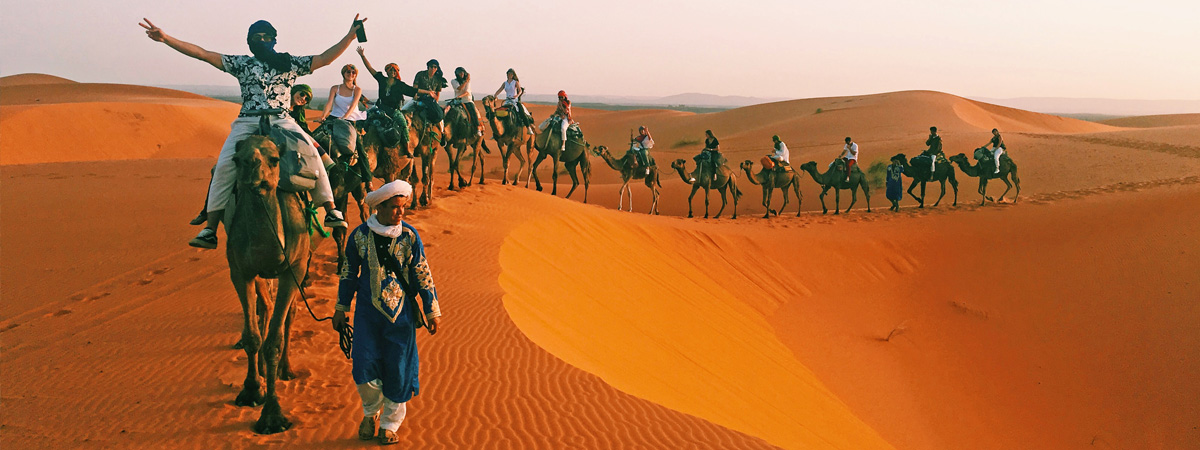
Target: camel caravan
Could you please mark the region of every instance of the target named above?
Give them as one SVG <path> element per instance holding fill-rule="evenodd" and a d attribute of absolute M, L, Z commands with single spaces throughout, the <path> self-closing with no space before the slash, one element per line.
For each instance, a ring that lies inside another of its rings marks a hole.
<path fill-rule="evenodd" d="M 486 137 L 495 142 L 502 162 L 501 183 L 544 189 L 536 169 L 547 159 L 551 161 L 551 195 L 557 195 L 560 162 L 571 179 L 569 199 L 583 182 L 582 200 L 588 202 L 592 154 L 621 176 L 618 209 L 633 211 L 632 180 L 640 180 L 651 193 L 649 213 L 658 215 L 662 173 L 651 153 L 655 142 L 647 126 L 630 133 L 629 148 L 618 159 L 605 145 L 591 146 L 574 118 L 567 92 L 559 91 L 555 111 L 539 125 L 521 101 L 525 91 L 512 68 L 497 91 L 483 98 L 481 117 L 470 88 L 471 75 L 457 67 L 448 83 L 437 60 L 429 60 L 410 85 L 401 79 L 398 65 L 390 62 L 377 72 L 361 46 L 356 48 L 364 67 L 379 86 L 378 98 L 369 103 L 358 83 L 358 68 L 350 63 L 341 68 L 342 82 L 331 87 L 316 128 L 309 131 L 305 111 L 315 92 L 295 80 L 335 61 L 354 41 L 365 42 L 364 21 L 356 16 L 347 34 L 321 54 L 300 57 L 274 51 L 277 32 L 266 20 L 253 23 L 246 35 L 251 55 L 223 55 L 175 38 L 147 20 L 140 24 L 150 39 L 238 78 L 244 102 L 214 165 L 205 205 L 191 224 L 206 226 L 188 245 L 215 250 L 219 225 L 225 223 L 227 235 L 226 256 L 244 318 L 239 346 L 247 355 L 246 379 L 234 402 L 237 406 L 264 406 L 252 429 L 262 435 L 286 431 L 291 425 L 280 405 L 277 381 L 295 378 L 288 354 L 288 337 L 298 298 L 304 302 L 314 232 L 334 237 L 338 249 L 339 299 L 334 316 L 315 320 L 332 320 L 344 353 L 354 361 L 353 374 L 365 407 L 358 437 L 393 444 L 409 398 L 416 394 L 418 363 L 413 335 L 418 327 L 436 334 L 441 315 L 430 271 L 417 230 L 401 220 L 405 210 L 431 205 L 433 176 L 438 152 L 446 152 L 451 191 L 484 182 L 484 153 L 491 153 Z M 957 203 L 955 168 L 979 180 L 979 193 L 985 197 L 988 180 L 999 179 L 1020 194 L 1018 171 L 996 129 L 989 144 L 974 151 L 975 165 L 962 153 L 946 159 L 936 129 L 932 127 L 927 150 L 910 160 L 903 154 L 896 155 L 887 170 L 887 194 L 897 211 L 902 175 L 913 179 L 907 193 L 924 208 L 926 182 L 941 182 L 940 204 L 948 180 Z M 740 192 L 737 175 L 721 152 L 718 140 L 709 129 L 689 172 L 687 159 L 674 159 L 669 166 L 690 187 L 688 217 L 693 217 L 693 199 L 703 189 L 704 218 L 708 218 L 714 189 L 722 202 L 711 217 L 719 218 L 732 201 L 730 217 L 736 219 Z M 792 167 L 787 146 L 775 135 L 773 151 L 761 159 L 758 172 L 749 159 L 737 166 L 749 182 L 761 187 L 765 218 L 782 213 L 796 196 L 796 216 L 800 216 L 802 175 Z M 861 190 L 869 213 L 871 192 L 867 175 L 859 166 L 859 146 L 847 137 L 841 154 L 822 171 L 815 160 L 799 165 L 821 188 L 822 213 L 828 213 L 825 196 L 833 189 L 834 214 L 851 211 Z M 350 231 L 343 217 L 353 197 L 362 225 Z M 356 295 L 358 307 L 352 327 L 346 316 Z M 850 205 L 841 210 L 841 190 L 850 190 Z M 773 207 L 776 188 L 784 196 L 778 210 Z M 451 99 L 440 98 L 445 88 L 454 90 Z M 922 196 L 912 193 L 919 182 Z M 385 183 L 374 189 L 375 178 Z"/>

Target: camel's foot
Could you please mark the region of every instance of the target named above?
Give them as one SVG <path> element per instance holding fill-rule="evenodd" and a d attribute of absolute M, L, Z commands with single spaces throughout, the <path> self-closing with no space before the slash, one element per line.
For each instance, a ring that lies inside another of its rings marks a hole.
<path fill-rule="evenodd" d="M 261 387 L 257 385 L 253 386 L 244 386 L 243 389 L 235 399 L 234 404 L 240 407 L 255 407 L 263 404 L 264 398 L 261 392 Z"/>
<path fill-rule="evenodd" d="M 462 188 L 470 186 L 470 183 L 466 181 L 462 180 L 459 180 L 458 185 L 459 188 Z"/>
<path fill-rule="evenodd" d="M 834 215 L 840 215 L 840 210 L 835 210 Z"/>
<path fill-rule="evenodd" d="M 301 284 L 302 287 L 311 287 L 313 282 L 312 281 L 308 274 L 306 274 Z"/>
<path fill-rule="evenodd" d="M 926 206 L 923 204 L 924 203 L 920 204 L 918 208 L 921 209 L 922 209 Z"/>
<path fill-rule="evenodd" d="M 502 180 L 502 185 L 506 185 L 508 184 L 508 180 L 505 178 L 503 179 Z M 480 181 L 480 185 L 481 184 L 484 182 Z M 515 183 L 514 184 L 515 186 Z"/>
<path fill-rule="evenodd" d="M 283 381 L 289 381 L 298 378 L 297 374 L 295 372 L 290 366 L 290 364 L 285 365 L 281 363 L 278 368 L 277 375 L 277 379 Z"/>
<path fill-rule="evenodd" d="M 236 350 L 240 350 L 244 349 L 244 342 L 240 339 L 234 344 L 233 344 L 231 348 Z"/>
<path fill-rule="evenodd" d="M 536 190 L 540 192 L 544 190 L 543 189 L 541 185 L 536 185 Z"/>
<path fill-rule="evenodd" d="M 274 399 L 266 404 L 260 417 L 253 427 L 255 432 L 261 434 L 273 434 L 282 432 L 288 430 L 292 424 L 283 414 L 277 400 Z"/>
<path fill-rule="evenodd" d="M 984 198 L 988 201 L 990 201 L 995 202 L 994 198 L 989 196 L 987 196 Z"/>
<path fill-rule="evenodd" d="M 769 212 L 765 214 L 764 215 L 762 218 L 767 219 L 769 219 L 771 213 Z"/>
<path fill-rule="evenodd" d="M 737 217 L 736 213 L 735 215 L 734 213 L 731 217 L 731 219 L 736 219 Z"/>
<path fill-rule="evenodd" d="M 706 214 L 703 218 L 706 219 L 710 218 L 708 217 L 710 216 Z"/>
<path fill-rule="evenodd" d="M 689 218 L 693 218 L 694 217 L 692 212 L 689 212 L 687 217 Z"/>

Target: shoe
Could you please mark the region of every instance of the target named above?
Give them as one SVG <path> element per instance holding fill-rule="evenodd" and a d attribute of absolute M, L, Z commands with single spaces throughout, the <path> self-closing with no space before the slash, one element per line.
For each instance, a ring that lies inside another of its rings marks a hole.
<path fill-rule="evenodd" d="M 689 183 L 693 183 L 697 180 L 694 178 L 689 178 Z"/>
<path fill-rule="evenodd" d="M 364 417 L 359 427 L 358 434 L 359 439 L 364 441 L 371 440 L 375 435 L 378 422 L 378 415 L 372 416 Z"/>
<path fill-rule="evenodd" d="M 332 228 L 346 228 L 347 224 L 344 219 L 340 211 L 334 210 L 326 215 L 324 221 L 324 226 Z"/>
<path fill-rule="evenodd" d="M 205 210 L 201 210 L 199 214 L 193 219 L 188 224 L 195 226 L 205 224 L 207 221 L 207 213 Z"/>
<path fill-rule="evenodd" d="M 189 241 L 189 246 L 206 249 L 215 249 L 218 244 L 218 239 L 216 233 L 216 231 L 210 228 L 203 228 L 196 237 Z"/>
<path fill-rule="evenodd" d="M 378 440 L 380 445 L 390 445 L 398 443 L 399 439 L 398 436 L 395 432 L 381 428 L 379 429 Z"/>
<path fill-rule="evenodd" d="M 645 174 L 648 175 L 650 174 L 650 169 L 648 168 L 646 169 L 645 170 Z"/>

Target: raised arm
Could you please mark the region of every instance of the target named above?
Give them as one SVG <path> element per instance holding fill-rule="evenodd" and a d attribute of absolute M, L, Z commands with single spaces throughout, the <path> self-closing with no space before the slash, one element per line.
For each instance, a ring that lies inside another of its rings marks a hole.
<path fill-rule="evenodd" d="M 361 26 L 358 15 L 357 14 L 347 34 L 338 42 L 324 52 L 313 57 L 311 65 L 310 71 L 314 71 L 319 68 L 330 64 L 338 58 L 349 46 L 356 36 L 356 32 Z M 364 22 L 368 19 L 364 18 L 360 20 Z"/>
<path fill-rule="evenodd" d="M 335 96 L 338 89 L 338 86 L 331 87 L 328 99 L 324 106 L 319 122 L 324 122 L 331 112 L 331 108 L 334 101 Z"/>
<path fill-rule="evenodd" d="M 367 70 L 372 76 L 373 78 L 378 76 L 379 72 L 374 69 L 365 56 L 364 50 L 362 46 L 358 46 L 356 49 L 357 53 L 359 54 L 364 65 Z"/>
<path fill-rule="evenodd" d="M 222 59 L 222 55 L 218 53 L 209 51 L 196 45 L 176 39 L 168 35 L 147 19 L 143 18 L 144 23 L 139 23 L 140 26 L 145 29 L 148 37 L 154 41 L 164 43 L 173 49 L 185 55 L 208 63 L 218 69 L 224 71 Z"/>

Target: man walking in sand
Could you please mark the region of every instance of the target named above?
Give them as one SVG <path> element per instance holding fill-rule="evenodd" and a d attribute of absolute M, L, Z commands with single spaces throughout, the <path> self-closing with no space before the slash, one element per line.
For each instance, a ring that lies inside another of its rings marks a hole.
<path fill-rule="evenodd" d="M 419 393 L 419 362 L 415 338 L 415 329 L 426 325 L 431 335 L 439 330 L 441 313 L 431 272 L 417 230 L 402 220 L 405 207 L 412 194 L 412 186 L 404 181 L 397 179 L 366 195 L 366 203 L 377 212 L 348 236 L 345 263 L 342 268 L 333 323 L 334 329 L 340 331 L 347 323 L 346 312 L 351 311 L 351 303 L 357 297 L 354 308 L 354 340 L 351 352 L 353 378 L 361 398 L 364 414 L 358 433 L 360 439 L 369 440 L 377 435 L 380 445 L 396 444 L 398 440 L 396 433 L 407 413 L 406 402 Z"/>
<path fill-rule="evenodd" d="M 233 158 L 238 143 L 258 131 L 260 118 L 251 116 L 250 112 L 262 110 L 280 110 L 279 115 L 270 119 L 272 125 L 308 136 L 289 115 L 291 90 L 296 79 L 332 62 L 348 48 L 365 19 L 359 20 L 357 15 L 345 37 L 320 55 L 298 57 L 275 51 L 277 31 L 268 21 L 260 20 L 250 26 L 246 40 L 253 56 L 219 54 L 170 36 L 146 19 L 140 24 L 150 39 L 160 42 L 185 55 L 205 62 L 238 78 L 243 102 L 238 118 L 233 122 L 231 132 L 220 150 L 206 202 L 207 226 L 188 244 L 197 248 L 215 249 L 217 245 L 216 232 L 233 189 L 237 170 Z M 326 210 L 325 226 L 346 228 L 343 216 L 334 206 L 332 191 L 325 168 L 319 166 L 314 168 L 317 176 L 316 186 L 312 191 L 313 200 Z M 310 140 L 307 146 L 300 146 L 300 152 L 309 151 L 316 157 L 315 148 Z"/>

